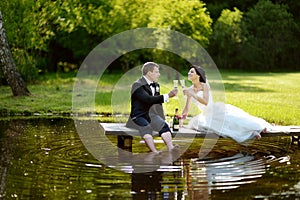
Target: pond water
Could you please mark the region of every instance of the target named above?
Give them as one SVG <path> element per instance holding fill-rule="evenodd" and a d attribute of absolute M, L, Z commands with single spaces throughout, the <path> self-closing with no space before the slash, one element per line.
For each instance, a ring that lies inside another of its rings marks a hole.
<path fill-rule="evenodd" d="M 171 164 L 159 166 L 156 170 L 143 173 L 135 173 L 131 166 L 124 166 L 122 170 L 109 167 L 93 157 L 83 144 L 76 130 L 73 120 L 64 118 L 34 118 L 30 119 L 4 119 L 0 121 L 0 199 L 124 199 L 174 199 L 178 200 L 193 199 L 300 199 L 300 151 L 298 145 L 292 145 L 289 137 L 262 138 L 262 140 L 253 142 L 247 146 L 242 146 L 228 139 L 219 139 L 207 156 L 202 159 L 197 159 L 203 139 L 197 138 L 183 155 Z M 140 138 L 133 138 L 133 152 L 146 152 L 147 150 L 144 144 L 140 142 Z M 114 143 L 117 139 L 113 137 L 108 138 Z M 174 141 L 179 144 L 185 139 Z M 158 141 L 158 147 L 165 146 Z M 142 164 L 138 167 L 149 167 Z M 150 162 L 152 158 L 144 158 Z"/>

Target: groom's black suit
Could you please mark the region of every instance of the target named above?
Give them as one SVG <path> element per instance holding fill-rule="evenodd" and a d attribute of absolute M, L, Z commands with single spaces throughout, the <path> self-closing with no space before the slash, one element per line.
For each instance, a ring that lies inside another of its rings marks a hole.
<path fill-rule="evenodd" d="M 144 76 L 133 83 L 131 90 L 131 110 L 130 117 L 126 125 L 127 127 L 134 128 L 139 130 L 143 136 L 143 132 L 148 130 L 141 129 L 141 124 L 137 121 L 141 120 L 138 118 L 144 118 L 150 123 L 160 124 L 160 129 L 165 125 L 164 120 L 165 119 L 162 104 L 164 101 L 163 95 L 160 95 L 160 91 L 159 84 L 155 82 L 155 93 L 153 97 L 152 91 Z"/>

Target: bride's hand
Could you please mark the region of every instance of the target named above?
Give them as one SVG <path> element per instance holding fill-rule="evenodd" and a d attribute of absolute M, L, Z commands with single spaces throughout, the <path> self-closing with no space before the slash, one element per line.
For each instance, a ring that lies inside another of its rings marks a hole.
<path fill-rule="evenodd" d="M 187 96 L 190 96 L 189 88 L 184 88 L 183 90 L 183 94 Z"/>
<path fill-rule="evenodd" d="M 187 92 L 187 88 L 184 88 L 183 90 L 183 94 L 186 95 L 188 94 L 186 94 Z"/>
<path fill-rule="evenodd" d="M 194 93 L 193 88 L 189 87 L 191 88 L 184 88 L 183 91 L 184 95 L 188 96 L 192 96 Z"/>

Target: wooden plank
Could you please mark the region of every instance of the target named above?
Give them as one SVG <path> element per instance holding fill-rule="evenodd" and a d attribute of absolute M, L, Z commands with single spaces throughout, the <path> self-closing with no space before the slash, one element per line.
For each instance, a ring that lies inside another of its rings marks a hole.
<path fill-rule="evenodd" d="M 100 123 L 100 125 L 107 136 L 108 135 L 123 135 L 140 136 L 140 135 L 137 130 L 125 127 L 125 123 Z M 300 136 L 300 126 L 274 126 L 274 128 L 266 133 L 267 134 L 261 134 L 262 137 L 283 136 Z M 184 137 L 205 137 L 207 133 L 209 133 L 213 134 L 214 133 L 210 131 L 208 132 L 204 130 L 200 131 L 193 130 L 188 128 L 184 126 L 180 128 L 179 132 L 174 133 L 179 134 Z M 156 134 L 158 133 L 153 133 Z"/>
<path fill-rule="evenodd" d="M 300 136 L 300 126 L 273 126 L 272 130 L 270 130 L 265 134 L 261 134 L 263 137 L 266 136 L 264 137 L 281 136 Z"/>
<path fill-rule="evenodd" d="M 124 123 L 100 123 L 100 125 L 104 131 L 106 135 L 127 135 L 136 136 L 140 136 L 139 132 L 136 130 L 131 128 L 127 128 Z M 205 131 L 198 131 L 190 129 L 182 126 L 178 132 L 175 132 L 175 134 L 184 134 L 188 137 L 189 136 L 191 137 L 196 135 L 198 137 L 203 137 L 207 134 L 206 133 Z M 154 135 L 158 135 L 158 133 L 154 131 Z"/>
<path fill-rule="evenodd" d="M 100 125 L 103 129 L 106 135 L 124 135 L 139 136 L 139 134 L 137 130 L 129 128 L 126 127 L 124 123 L 100 123 Z"/>

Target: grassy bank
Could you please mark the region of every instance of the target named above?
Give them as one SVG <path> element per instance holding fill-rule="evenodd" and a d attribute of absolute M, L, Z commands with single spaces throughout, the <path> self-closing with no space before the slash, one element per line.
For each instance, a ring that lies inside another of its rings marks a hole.
<path fill-rule="evenodd" d="M 13 97 L 10 87 L 6 86 L 0 86 L 0 101 L 1 103 L 0 108 L 1 116 L 12 115 L 10 116 L 19 115 L 46 115 L 55 114 L 60 115 L 65 114 L 67 115 L 71 113 L 72 104 L 71 100 L 75 74 L 52 74 L 41 77 L 33 84 L 29 84 L 28 88 L 32 94 L 31 96 L 21 97 Z"/>
<path fill-rule="evenodd" d="M 299 115 L 300 107 L 300 85 L 297 83 L 300 78 L 300 73 L 254 73 L 224 71 L 221 73 L 225 89 L 226 102 L 241 108 L 253 115 L 261 117 L 272 123 L 288 125 L 295 124 L 300 125 L 300 119 Z M 33 96 L 25 97 L 13 97 L 9 87 L 7 86 L 0 86 L 0 110 L 1 116 L 36 115 L 71 115 L 72 111 L 72 92 L 76 74 L 71 73 L 67 74 L 52 74 L 44 76 L 34 84 L 27 85 Z M 113 74 L 105 74 L 99 82 L 95 81 L 91 81 L 89 75 L 82 81 L 89 84 L 96 84 L 97 88 L 95 98 L 95 109 L 97 114 L 128 114 L 129 110 L 129 93 L 131 81 L 136 79 L 140 75 L 136 74 L 129 78 L 124 78 L 123 73 L 117 73 Z M 179 96 L 163 106 L 167 115 L 172 115 L 176 106 L 182 111 L 184 103 L 184 98 L 179 88 Z M 166 92 L 173 87 L 172 81 L 166 77 L 161 73 L 162 92 Z M 83 107 L 78 111 L 83 115 L 91 111 Z M 192 115 L 198 114 L 199 110 L 193 109 Z M 79 96 L 81 99 L 83 95 Z"/>
<path fill-rule="evenodd" d="M 300 125 L 300 87 L 299 83 L 300 77 L 300 73 L 239 73 L 227 72 L 222 74 L 226 91 L 226 102 L 235 105 L 256 116 L 264 118 L 268 121 L 273 123 L 287 125 Z"/>

